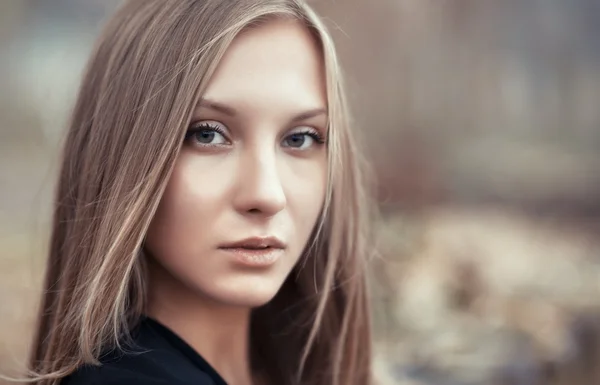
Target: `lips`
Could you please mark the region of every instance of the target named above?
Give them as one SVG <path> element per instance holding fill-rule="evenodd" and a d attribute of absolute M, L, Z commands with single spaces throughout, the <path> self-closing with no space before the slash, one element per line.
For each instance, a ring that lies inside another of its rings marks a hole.
<path fill-rule="evenodd" d="M 274 237 L 254 237 L 245 239 L 240 241 L 229 243 L 219 247 L 220 250 L 224 251 L 227 255 L 232 256 L 234 261 L 238 264 L 254 268 L 265 268 L 274 265 L 283 254 L 286 245 L 280 240 Z"/>
<path fill-rule="evenodd" d="M 236 249 L 259 250 L 271 248 L 276 249 L 285 249 L 286 245 L 282 241 L 275 237 L 270 236 L 268 237 L 256 237 L 248 238 L 238 241 L 230 243 L 224 244 L 218 248 L 225 249 Z"/>

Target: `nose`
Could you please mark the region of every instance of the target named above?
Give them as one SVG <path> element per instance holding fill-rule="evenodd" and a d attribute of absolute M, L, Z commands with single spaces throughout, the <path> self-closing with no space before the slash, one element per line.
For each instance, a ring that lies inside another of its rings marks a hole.
<path fill-rule="evenodd" d="M 284 209 L 286 205 L 286 198 L 278 166 L 275 151 L 248 151 L 247 156 L 240 157 L 240 162 L 238 176 L 238 183 L 234 203 L 235 209 L 244 215 L 252 214 L 258 216 L 271 217 Z"/>

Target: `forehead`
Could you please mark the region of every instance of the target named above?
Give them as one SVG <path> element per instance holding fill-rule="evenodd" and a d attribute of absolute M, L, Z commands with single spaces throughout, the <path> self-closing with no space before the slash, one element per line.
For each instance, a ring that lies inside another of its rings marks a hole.
<path fill-rule="evenodd" d="M 207 98 L 240 105 L 254 105 L 287 108 L 286 104 L 297 104 L 296 108 L 301 107 L 313 108 L 326 106 L 324 66 L 318 40 L 301 21 L 276 19 L 248 29 L 237 36 L 227 50 L 211 80 L 204 95 Z"/>

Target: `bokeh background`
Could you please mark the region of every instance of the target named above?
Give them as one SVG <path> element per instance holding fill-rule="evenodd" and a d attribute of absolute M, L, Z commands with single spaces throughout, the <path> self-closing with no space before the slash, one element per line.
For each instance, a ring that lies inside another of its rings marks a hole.
<path fill-rule="evenodd" d="M 600 0 L 312 0 L 334 33 L 346 73 L 359 137 L 371 162 L 382 216 L 376 225 L 381 256 L 372 262 L 372 287 L 377 374 L 381 384 L 459 385 L 600 385 Z M 0 5 L 0 372 L 10 371 L 23 362 L 31 334 L 32 321 L 44 267 L 44 251 L 60 145 L 81 72 L 99 29 L 119 0 L 1 0 Z"/>

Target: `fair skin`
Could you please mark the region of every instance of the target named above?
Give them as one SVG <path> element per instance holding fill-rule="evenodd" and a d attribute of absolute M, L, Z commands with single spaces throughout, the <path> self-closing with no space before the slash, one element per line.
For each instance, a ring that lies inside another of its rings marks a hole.
<path fill-rule="evenodd" d="M 326 192 L 327 154 L 325 139 L 327 134 L 326 93 L 322 59 L 315 40 L 308 30 L 297 21 L 275 20 L 242 32 L 228 49 L 194 113 L 188 134 L 160 205 L 149 230 L 145 247 L 149 257 L 150 276 L 148 314 L 173 330 L 194 348 L 232 385 L 248 385 L 253 383 L 249 362 L 249 325 L 251 309 L 271 301 L 298 261 L 318 220 Z M 268 250 L 254 250 L 268 245 Z"/>

